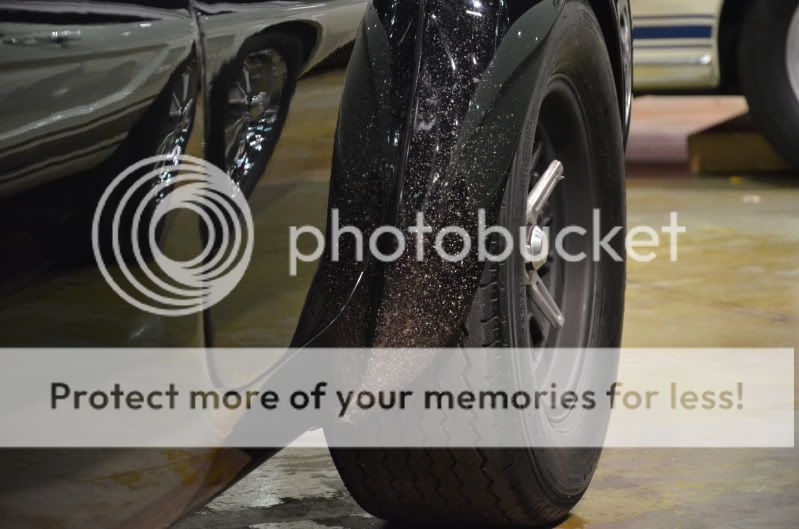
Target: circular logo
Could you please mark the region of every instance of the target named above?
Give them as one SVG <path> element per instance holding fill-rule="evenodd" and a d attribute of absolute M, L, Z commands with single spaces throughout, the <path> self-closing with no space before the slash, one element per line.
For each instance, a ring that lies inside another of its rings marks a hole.
<path fill-rule="evenodd" d="M 160 316 L 181 316 L 199 312 L 214 305 L 227 296 L 239 283 L 251 261 L 253 246 L 253 220 L 246 198 L 224 171 L 209 162 L 192 156 L 168 154 L 146 158 L 128 168 L 117 176 L 105 190 L 95 211 L 92 226 L 92 246 L 96 262 L 106 281 L 121 298 L 137 308 Z M 186 260 L 179 260 L 168 256 L 162 251 L 159 240 L 167 215 L 185 209 L 200 218 L 203 247 L 199 254 Z"/>

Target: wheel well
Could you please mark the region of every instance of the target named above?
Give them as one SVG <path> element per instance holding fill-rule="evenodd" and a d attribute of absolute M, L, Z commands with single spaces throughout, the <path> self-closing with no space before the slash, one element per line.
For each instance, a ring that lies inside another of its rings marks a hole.
<path fill-rule="evenodd" d="M 303 49 L 302 54 L 302 61 L 301 68 L 304 68 L 310 59 L 312 54 L 315 50 L 319 40 L 320 33 L 320 29 L 314 22 L 296 21 L 291 21 L 270 26 L 261 32 L 264 34 L 276 32 L 285 33 L 295 36 L 301 40 Z"/>
<path fill-rule="evenodd" d="M 740 93 L 738 74 L 738 58 L 737 45 L 743 21 L 748 7 L 752 4 L 752 0 L 725 0 L 723 5 L 719 22 L 718 38 L 719 64 L 721 76 L 720 90 L 724 93 Z"/>

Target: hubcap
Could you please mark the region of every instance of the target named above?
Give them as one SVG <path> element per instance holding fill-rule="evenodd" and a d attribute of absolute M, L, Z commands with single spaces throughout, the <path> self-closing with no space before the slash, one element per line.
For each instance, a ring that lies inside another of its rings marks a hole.
<path fill-rule="evenodd" d="M 527 198 L 526 217 L 528 228 L 528 245 L 526 255 L 528 262 L 533 266 L 527 270 L 527 291 L 528 299 L 555 329 L 559 329 L 563 327 L 565 319 L 559 307 L 539 275 L 539 271 L 547 262 L 549 251 L 548 236 L 545 229 L 539 225 L 545 207 L 549 198 L 557 185 L 563 178 L 563 165 L 555 159 L 536 183 Z"/>
<path fill-rule="evenodd" d="M 282 94 L 287 78 L 287 66 L 280 54 L 273 50 L 263 50 L 248 55 L 242 63 L 241 69 L 228 94 L 225 124 L 226 166 L 228 173 L 235 182 L 240 183 L 248 177 L 253 170 L 258 168 L 268 152 L 267 148 L 270 142 L 275 142 L 280 112 Z"/>
<path fill-rule="evenodd" d="M 789 27 L 788 36 L 786 43 L 786 57 L 788 74 L 793 90 L 794 94 L 799 102 L 799 8 L 796 9 Z"/>

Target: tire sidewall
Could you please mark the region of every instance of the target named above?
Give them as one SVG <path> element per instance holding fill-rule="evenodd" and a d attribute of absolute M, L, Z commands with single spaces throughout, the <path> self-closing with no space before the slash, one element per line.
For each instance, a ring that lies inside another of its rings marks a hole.
<path fill-rule="evenodd" d="M 623 134 L 614 79 L 608 53 L 597 53 L 597 48 L 606 49 L 599 25 L 589 5 L 582 0 L 567 2 L 536 60 L 539 74 L 527 112 L 527 117 L 508 184 L 499 223 L 515 233 L 525 222 L 523 204 L 528 192 L 530 174 L 529 157 L 522 154 L 533 145 L 543 102 L 551 82 L 557 77 L 566 77 L 578 94 L 587 126 L 592 176 L 602 227 L 625 226 L 625 204 L 623 174 Z M 599 449 L 532 448 L 530 459 L 553 505 L 571 507 L 584 492 L 590 482 L 600 453 Z M 595 265 L 589 337 L 584 346 L 594 348 L 617 348 L 620 344 L 624 306 L 625 265 L 603 256 Z M 524 413 L 523 418 L 528 438 L 543 439 L 554 446 L 578 439 L 604 437 L 608 417 L 595 411 L 578 417 L 576 427 L 569 432 L 557 431 L 543 413 Z M 515 252 L 500 268 L 500 282 L 504 282 L 505 302 L 501 308 L 506 325 L 505 336 L 510 347 L 530 347 L 527 322 L 519 319 L 523 311 L 515 310 L 525 299 L 524 284 L 509 284 L 514 275 L 507 267 L 524 267 L 519 254 Z M 585 357 L 583 383 L 591 387 L 608 386 L 615 380 L 618 367 L 618 350 Z M 535 360 L 532 355 L 513 355 L 513 385 L 521 389 L 546 389 L 550 382 L 535 377 Z M 613 241 L 614 250 L 624 257 L 623 231 Z"/>
<path fill-rule="evenodd" d="M 799 96 L 794 91 L 789 77 L 787 58 L 787 41 L 789 28 L 799 6 L 799 0 L 761 1 L 752 3 L 745 16 L 738 51 L 738 65 L 739 79 L 742 91 L 747 100 L 753 121 L 782 156 L 793 165 L 799 168 L 799 152 L 796 142 L 799 137 Z"/>

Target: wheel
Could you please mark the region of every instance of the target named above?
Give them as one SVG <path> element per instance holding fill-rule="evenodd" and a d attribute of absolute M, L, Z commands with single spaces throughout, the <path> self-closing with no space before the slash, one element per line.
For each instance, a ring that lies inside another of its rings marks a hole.
<path fill-rule="evenodd" d="M 136 172 L 112 194 L 108 198 L 107 212 L 120 212 L 120 227 L 117 231 L 120 256 L 126 260 L 135 258 L 134 243 L 138 243 L 141 252 L 147 258 L 152 256 L 147 230 L 133 230 L 135 206 L 145 200 L 146 193 L 152 190 L 158 190 L 153 199 L 148 202 L 141 213 L 144 220 L 138 225 L 148 226 L 157 204 L 174 189 L 168 185 L 174 175 L 174 165 L 178 163 L 178 157 L 185 153 L 194 123 L 194 116 L 199 83 L 199 73 L 193 52 L 172 74 L 169 81 L 153 103 L 129 132 L 126 140 L 113 155 L 94 171 L 98 174 L 116 176 L 143 159 L 154 156 L 162 157 L 158 163 L 148 168 L 155 175 L 147 186 L 143 186 L 128 199 L 128 208 L 120 206 L 123 195 L 143 172 Z M 89 241 L 84 235 L 90 230 L 94 212 L 92 207 L 78 221 L 87 228 L 79 228 L 71 223 L 64 223 L 63 227 L 65 235 L 54 239 L 64 244 L 64 249 L 59 254 L 94 260 L 93 251 L 87 245 Z M 110 262 L 116 261 L 112 244 L 111 217 L 107 222 L 99 224 L 98 243 L 103 256 Z M 160 240 L 165 224 L 159 223 L 156 227 L 156 240 Z M 97 202 L 105 188 L 93 186 Z"/>
<path fill-rule="evenodd" d="M 498 221 L 514 233 L 522 225 L 534 245 L 542 227 L 551 227 L 551 233 L 567 225 L 579 225 L 591 232 L 594 208 L 598 209 L 602 226 L 624 226 L 623 135 L 611 65 L 599 25 L 589 5 L 584 0 L 569 0 L 537 59 L 539 75 Z M 390 520 L 420 522 L 430 521 L 538 525 L 560 521 L 585 493 L 600 455 L 600 449 L 530 448 L 466 449 L 332 449 L 333 458 L 343 480 L 358 503 L 375 516 Z M 488 264 L 463 329 L 462 347 L 512 347 L 530 350 L 530 355 L 488 355 L 483 361 L 463 365 L 477 381 L 488 373 L 501 377 L 501 387 L 535 390 L 552 367 L 578 377 L 601 372 L 604 378 L 614 380 L 618 363 L 617 354 L 585 355 L 576 363 L 560 366 L 558 355 L 543 354 L 541 346 L 615 348 L 620 344 L 625 280 L 623 233 L 612 240 L 618 261 L 603 254 L 597 263 L 591 257 L 591 237 L 565 239 L 564 249 L 574 256 L 584 251 L 590 257 L 574 263 L 551 252 L 530 264 L 515 251 L 506 262 Z M 541 415 L 535 425 L 520 416 L 518 423 L 497 428 L 516 428 L 521 438 L 534 427 L 556 446 L 561 436 L 599 431 L 604 435 L 608 418 L 598 420 L 580 413 L 566 417 L 567 431 L 562 431 L 553 418 Z M 533 215 L 528 215 L 527 204 L 530 195 L 546 198 L 545 188 L 557 183 L 548 200 L 538 200 Z M 557 159 L 563 164 L 565 178 L 560 180 Z"/>
<path fill-rule="evenodd" d="M 210 134 L 210 158 L 212 162 L 224 169 L 246 194 L 250 193 L 265 169 L 279 138 L 287 116 L 290 101 L 295 89 L 302 58 L 302 43 L 297 37 L 281 33 L 269 33 L 254 36 L 245 41 L 235 58 L 222 68 L 211 90 L 212 124 Z"/>
<path fill-rule="evenodd" d="M 774 1 L 760 0 L 752 4 L 744 19 L 738 52 L 739 62 L 738 68 L 741 87 L 749 105 L 752 119 L 780 154 L 795 167 L 799 168 L 799 92 L 799 0 L 786 0 Z"/>

